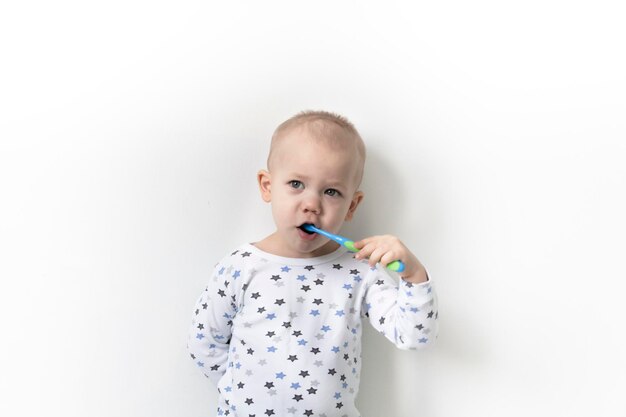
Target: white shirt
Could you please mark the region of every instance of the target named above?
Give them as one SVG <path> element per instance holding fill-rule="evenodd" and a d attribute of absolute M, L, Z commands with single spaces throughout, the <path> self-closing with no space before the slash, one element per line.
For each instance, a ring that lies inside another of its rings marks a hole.
<path fill-rule="evenodd" d="M 248 417 L 278 416 L 355 417 L 360 415 L 354 404 L 360 379 L 362 318 L 367 316 L 374 328 L 401 349 L 415 349 L 425 346 L 437 336 L 437 299 L 430 282 L 412 284 L 400 279 L 397 284 L 380 264 L 371 269 L 365 260 L 357 260 L 343 246 L 328 255 L 312 258 L 286 258 L 267 253 L 250 244 L 244 244 L 217 264 L 206 288 L 197 302 L 188 341 L 188 349 L 194 362 L 203 373 L 217 384 L 219 394 L 217 415 Z"/>

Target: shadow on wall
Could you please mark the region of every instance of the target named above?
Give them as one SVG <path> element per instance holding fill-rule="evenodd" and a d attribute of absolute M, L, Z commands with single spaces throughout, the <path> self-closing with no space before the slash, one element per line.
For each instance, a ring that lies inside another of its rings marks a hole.
<path fill-rule="evenodd" d="M 427 220 L 431 222 L 438 219 L 420 219 L 420 212 L 425 211 L 420 207 L 407 207 L 411 202 L 407 199 L 407 195 L 423 194 L 425 189 L 431 190 L 427 182 L 426 175 L 422 176 L 419 171 L 419 166 L 411 167 L 410 172 L 414 173 L 414 178 L 405 178 L 401 177 L 406 168 L 397 168 L 388 160 L 382 158 L 377 154 L 375 149 L 368 148 L 368 151 L 363 180 L 360 188 L 364 193 L 364 198 L 357 210 L 352 221 L 345 222 L 342 230 L 345 235 L 355 240 L 374 235 L 389 234 L 397 235 L 404 243 L 407 238 L 415 236 L 415 226 Z M 430 215 L 434 208 L 428 207 L 427 211 Z M 409 155 L 407 160 L 412 160 Z M 416 160 L 415 165 L 420 163 Z"/>
<path fill-rule="evenodd" d="M 441 289 L 453 284 L 457 277 L 447 277 L 446 281 L 435 286 L 439 295 L 439 306 L 442 313 L 439 322 L 439 336 L 433 345 L 422 351 L 401 351 L 383 336 L 376 332 L 369 323 L 363 322 L 363 353 L 360 391 L 357 400 L 357 406 L 364 417 L 387 416 L 437 415 L 435 404 L 431 403 L 433 386 L 445 386 L 446 381 L 438 381 L 442 368 L 453 367 L 470 379 L 488 363 L 489 353 L 480 332 L 471 319 L 462 314 L 463 307 L 447 305 Z M 366 196 L 352 221 L 344 224 L 343 233 L 355 240 L 378 234 L 395 234 L 420 258 L 414 247 L 424 236 L 428 236 L 428 246 L 436 253 L 438 248 L 446 247 L 438 239 L 438 230 L 443 230 L 444 214 L 437 191 L 430 186 L 427 173 L 421 173 L 418 158 L 405 158 L 417 162 L 407 170 L 413 174 L 413 178 L 401 178 L 402 171 L 369 149 L 362 189 Z M 419 201 L 428 201 L 423 206 Z"/>

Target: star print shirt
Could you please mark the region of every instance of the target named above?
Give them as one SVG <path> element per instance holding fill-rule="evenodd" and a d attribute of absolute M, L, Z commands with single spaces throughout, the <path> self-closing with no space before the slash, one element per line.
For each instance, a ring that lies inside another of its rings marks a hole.
<path fill-rule="evenodd" d="M 218 262 L 206 287 L 196 304 L 188 341 L 188 350 L 196 366 L 218 386 L 218 416 L 278 416 L 357 417 L 359 413 L 355 406 L 360 374 L 362 319 L 368 318 L 373 327 L 401 349 L 415 349 L 425 346 L 437 336 L 437 300 L 430 281 L 414 285 L 401 279 L 396 283 L 380 265 L 370 269 L 367 261 L 354 259 L 353 254 L 341 247 L 332 253 L 320 257 L 299 259 L 282 257 L 264 252 L 250 244 L 245 244 Z"/>

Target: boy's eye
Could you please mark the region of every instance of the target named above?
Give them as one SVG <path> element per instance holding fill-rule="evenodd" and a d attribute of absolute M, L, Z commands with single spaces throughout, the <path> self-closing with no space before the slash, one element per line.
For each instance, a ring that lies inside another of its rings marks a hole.
<path fill-rule="evenodd" d="M 327 189 L 325 193 L 330 196 L 334 197 L 335 196 L 340 196 L 341 194 L 338 190 L 334 189 Z"/>
<path fill-rule="evenodd" d="M 302 187 L 299 186 L 303 186 L 302 182 L 297 180 L 291 180 L 289 183 L 291 187 L 297 189 Z"/>

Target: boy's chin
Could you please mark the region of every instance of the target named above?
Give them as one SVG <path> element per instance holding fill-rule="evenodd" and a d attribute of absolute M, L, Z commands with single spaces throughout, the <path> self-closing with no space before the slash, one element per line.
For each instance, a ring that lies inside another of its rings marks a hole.
<path fill-rule="evenodd" d="M 323 256 L 329 254 L 333 252 L 340 246 L 336 243 L 331 241 L 327 241 L 319 244 L 313 245 L 308 245 L 308 247 L 302 247 L 303 257 L 316 257 Z"/>

